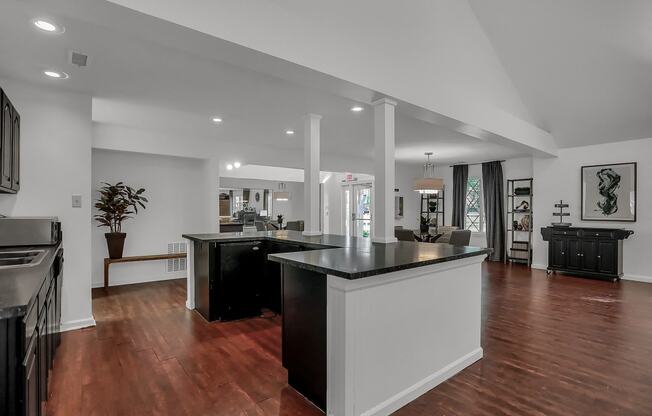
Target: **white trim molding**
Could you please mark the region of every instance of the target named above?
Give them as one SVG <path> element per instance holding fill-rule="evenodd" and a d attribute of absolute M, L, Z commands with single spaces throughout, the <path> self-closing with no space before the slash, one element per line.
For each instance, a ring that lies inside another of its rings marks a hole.
<path fill-rule="evenodd" d="M 83 319 L 64 322 L 61 325 L 61 332 L 65 332 L 75 330 L 96 326 L 96 322 L 93 317 Z"/>

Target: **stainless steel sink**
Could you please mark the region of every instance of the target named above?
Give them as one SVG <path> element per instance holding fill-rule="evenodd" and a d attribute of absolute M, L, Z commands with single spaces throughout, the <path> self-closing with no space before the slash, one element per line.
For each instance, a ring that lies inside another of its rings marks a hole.
<path fill-rule="evenodd" d="M 46 253 L 44 250 L 23 250 L 21 251 L 4 251 L 0 252 L 0 269 L 4 269 L 8 268 L 17 267 L 35 266 L 41 263 Z"/>

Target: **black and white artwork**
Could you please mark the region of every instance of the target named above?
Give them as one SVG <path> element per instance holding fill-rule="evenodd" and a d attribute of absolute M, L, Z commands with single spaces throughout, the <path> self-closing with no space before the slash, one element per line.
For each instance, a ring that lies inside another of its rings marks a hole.
<path fill-rule="evenodd" d="M 589 221 L 623 221 L 632 222 L 636 221 L 636 162 L 624 163 L 605 165 L 582 166 L 582 220 Z"/>

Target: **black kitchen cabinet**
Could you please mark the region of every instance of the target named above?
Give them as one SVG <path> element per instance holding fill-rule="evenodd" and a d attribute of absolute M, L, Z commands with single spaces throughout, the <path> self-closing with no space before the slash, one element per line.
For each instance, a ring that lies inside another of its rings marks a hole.
<path fill-rule="evenodd" d="M 261 310 L 260 287 L 261 281 L 264 275 L 265 247 L 263 241 L 248 241 L 246 242 L 218 243 L 198 242 L 194 243 L 195 299 L 195 309 L 206 319 L 210 321 L 219 320 L 232 320 L 260 315 Z"/>
<path fill-rule="evenodd" d="M 281 313 L 281 304 L 282 292 L 281 283 L 282 275 L 281 264 L 276 262 L 266 261 L 265 264 L 264 278 L 261 285 L 261 298 L 262 306 L 276 313 Z M 302 251 L 303 247 L 295 244 L 284 243 L 273 241 L 267 241 L 266 254 L 272 254 L 293 252 Z"/>
<path fill-rule="evenodd" d="M 221 319 L 226 320 L 245 318 L 260 315 L 261 311 L 260 288 L 260 283 L 263 273 L 264 259 L 264 245 L 262 241 L 246 241 L 221 244 L 219 252 L 221 301 L 218 308 Z"/>
<path fill-rule="evenodd" d="M 568 227 L 543 227 L 541 231 L 544 241 L 549 242 L 547 272 L 561 272 L 580 276 L 591 277 L 615 281 L 621 278 L 623 274 L 623 240 L 633 234 L 632 230 L 615 229 Z"/>
<path fill-rule="evenodd" d="M 39 415 L 40 406 L 39 373 L 38 369 L 39 363 L 38 330 L 36 330 L 27 349 L 22 365 L 22 369 L 24 376 L 24 393 L 22 403 L 23 414 L 26 416 L 35 416 Z M 10 414 L 19 414 L 17 411 Z"/>
<path fill-rule="evenodd" d="M 0 88 L 0 184 L 0 193 L 16 193 L 20 188 L 20 115 L 4 92 Z"/>
<path fill-rule="evenodd" d="M 57 305 L 62 277 L 62 250 L 56 258 L 53 266 L 34 295 L 27 308 L 28 312 L 24 315 L 0 319 L 0 390 L 0 416 L 43 416 L 45 404 L 48 398 L 48 382 L 59 340 L 57 333 L 60 329 L 60 312 Z"/>

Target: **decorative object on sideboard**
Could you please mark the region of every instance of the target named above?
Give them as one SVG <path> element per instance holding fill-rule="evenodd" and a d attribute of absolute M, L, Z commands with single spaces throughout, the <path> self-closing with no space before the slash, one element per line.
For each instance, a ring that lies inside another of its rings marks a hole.
<path fill-rule="evenodd" d="M 131 218 L 138 213 L 138 207 L 145 209 L 145 205 L 149 200 L 143 196 L 145 189 L 141 188 L 136 190 L 120 181 L 115 184 L 103 183 L 103 185 L 99 190 L 100 196 L 97 200 L 95 206 L 99 213 L 94 215 L 94 219 L 99 223 L 98 227 L 107 227 L 111 232 L 105 233 L 110 259 L 116 259 L 122 258 L 126 233 L 122 233 L 122 222 Z"/>
<path fill-rule="evenodd" d="M 284 218 L 282 214 L 278 214 L 280 215 L 277 215 L 277 220 L 279 228 L 280 229 L 282 229 L 282 226 Z"/>
<path fill-rule="evenodd" d="M 581 166 L 581 200 L 582 206 L 581 217 L 582 221 L 615 221 L 636 222 L 637 188 L 637 162 L 587 166 Z"/>
<path fill-rule="evenodd" d="M 564 217 L 566 217 L 570 216 L 570 212 L 564 212 L 564 208 L 568 208 L 570 206 L 562 200 L 561 199 L 558 203 L 554 205 L 555 208 L 559 208 L 559 212 L 551 214 L 554 216 L 559 217 L 559 221 L 557 222 L 553 222 L 552 225 L 556 227 L 569 227 L 573 224 L 562 221 Z"/>

